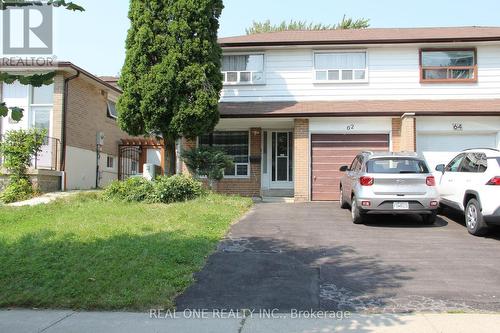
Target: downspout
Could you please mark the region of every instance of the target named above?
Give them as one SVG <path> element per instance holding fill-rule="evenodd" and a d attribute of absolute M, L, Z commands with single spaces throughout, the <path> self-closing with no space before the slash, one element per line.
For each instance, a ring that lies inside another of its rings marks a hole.
<path fill-rule="evenodd" d="M 66 139 L 67 135 L 66 126 L 66 116 L 68 100 L 68 95 L 69 81 L 78 78 L 80 75 L 80 71 L 77 70 L 75 75 L 64 79 L 63 107 L 62 112 L 62 143 L 61 152 L 60 169 L 63 174 L 62 184 L 61 188 L 64 192 L 66 189 L 66 175 L 65 171 L 66 161 Z"/>

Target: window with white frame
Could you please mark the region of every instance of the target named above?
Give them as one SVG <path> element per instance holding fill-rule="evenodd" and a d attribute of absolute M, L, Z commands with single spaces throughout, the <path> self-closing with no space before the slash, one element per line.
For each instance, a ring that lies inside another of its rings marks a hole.
<path fill-rule="evenodd" d="M 222 59 L 222 71 L 224 84 L 264 84 L 264 54 L 251 54 L 249 55 L 224 55 Z"/>
<path fill-rule="evenodd" d="M 115 157 L 107 155 L 109 156 L 107 156 L 106 164 L 107 168 L 112 169 L 114 168 L 114 158 Z"/>
<path fill-rule="evenodd" d="M 216 132 L 199 137 L 199 146 L 209 146 L 217 148 L 225 152 L 225 154 L 232 158 L 234 163 L 233 167 L 225 170 L 223 175 L 226 177 L 248 177 L 250 172 L 249 145 L 249 131 L 222 131 Z"/>
<path fill-rule="evenodd" d="M 107 113 L 108 117 L 115 119 L 119 118 L 118 117 L 117 111 L 116 108 L 116 104 L 114 101 L 108 100 L 107 103 Z"/>
<path fill-rule="evenodd" d="M 367 70 L 366 51 L 361 52 L 331 52 L 327 53 L 323 52 L 314 53 L 315 81 L 322 82 L 367 82 Z"/>
<path fill-rule="evenodd" d="M 30 86 L 30 105 L 29 109 L 30 117 L 30 127 L 49 130 L 51 121 L 51 114 L 53 106 L 54 86 L 53 84 L 49 85 L 43 85 L 40 87 L 36 87 Z"/>

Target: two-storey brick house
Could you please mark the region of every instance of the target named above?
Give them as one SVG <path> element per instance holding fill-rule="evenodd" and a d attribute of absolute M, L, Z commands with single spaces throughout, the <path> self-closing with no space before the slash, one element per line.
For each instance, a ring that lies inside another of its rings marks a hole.
<path fill-rule="evenodd" d="M 350 163 L 355 154 L 362 150 L 416 151 L 425 155 L 431 166 L 447 160 L 451 153 L 469 147 L 500 147 L 500 27 L 459 27 L 455 28 L 423 28 L 277 32 L 219 39 L 224 54 L 222 64 L 224 83 L 220 106 L 221 119 L 215 131 L 200 138 L 196 142 L 184 140 L 184 148 L 196 145 L 212 145 L 222 148 L 235 159 L 235 168 L 226 171 L 226 177 L 219 185 L 219 191 L 255 196 L 292 195 L 296 201 L 321 200 L 337 200 L 339 193 L 339 166 Z"/>

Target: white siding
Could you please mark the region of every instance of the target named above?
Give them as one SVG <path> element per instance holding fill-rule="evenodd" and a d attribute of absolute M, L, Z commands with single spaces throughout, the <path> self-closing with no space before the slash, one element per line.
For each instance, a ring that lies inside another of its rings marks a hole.
<path fill-rule="evenodd" d="M 500 98 L 500 45 L 478 46 L 478 83 L 440 84 L 431 83 L 421 84 L 419 80 L 419 46 L 377 47 L 367 48 L 368 73 L 368 83 L 314 83 L 313 76 L 313 67 L 314 49 L 269 50 L 265 52 L 265 73 L 266 83 L 262 85 L 247 86 L 243 85 L 235 86 L 225 86 L 222 93 L 222 102 L 265 101 L 274 101 L 293 100 L 298 101 L 317 100 L 390 100 L 427 99 L 451 99 Z"/>

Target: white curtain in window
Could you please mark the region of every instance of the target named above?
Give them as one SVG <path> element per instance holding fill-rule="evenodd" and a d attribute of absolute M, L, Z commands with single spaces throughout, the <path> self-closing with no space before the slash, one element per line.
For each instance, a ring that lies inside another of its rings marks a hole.
<path fill-rule="evenodd" d="M 315 55 L 315 68 L 320 70 L 323 69 L 366 69 L 366 53 L 360 52 L 351 52 L 349 53 L 320 53 Z"/>
<path fill-rule="evenodd" d="M 40 87 L 32 87 L 32 104 L 41 105 L 48 105 L 53 104 L 54 87 L 53 83 L 49 85 L 43 85 Z"/>
<path fill-rule="evenodd" d="M 222 65 L 222 71 L 263 71 L 263 55 L 232 55 L 230 56 L 223 56 Z"/>

